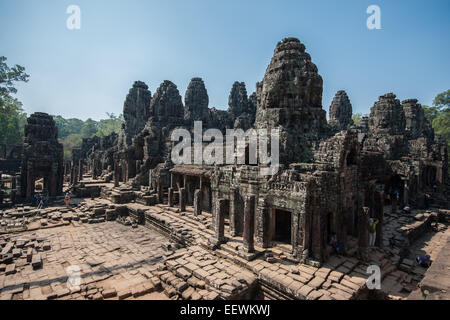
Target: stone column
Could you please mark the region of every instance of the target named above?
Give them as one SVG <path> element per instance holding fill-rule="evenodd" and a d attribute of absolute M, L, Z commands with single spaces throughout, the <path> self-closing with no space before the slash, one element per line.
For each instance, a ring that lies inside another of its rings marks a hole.
<path fill-rule="evenodd" d="M 201 191 L 200 189 L 196 189 L 194 193 L 194 215 L 196 216 L 201 215 L 202 211 L 202 206 Z"/>
<path fill-rule="evenodd" d="M 16 178 L 15 176 L 11 176 L 11 188 L 12 190 L 16 189 Z"/>
<path fill-rule="evenodd" d="M 78 166 L 74 168 L 74 179 L 73 183 L 74 185 L 78 184 L 79 178 L 79 170 Z"/>
<path fill-rule="evenodd" d="M 255 195 L 250 195 L 245 197 L 244 214 L 244 219 L 243 242 L 243 247 L 245 252 L 250 253 L 254 252 L 254 230 L 255 208 Z"/>
<path fill-rule="evenodd" d="M 49 178 L 49 182 L 50 186 L 48 190 L 49 194 L 50 197 L 54 197 L 57 196 L 57 177 L 56 168 L 53 168 L 52 172 L 50 174 Z"/>
<path fill-rule="evenodd" d="M 395 194 L 392 194 L 391 199 L 391 213 L 396 215 L 397 211 L 398 202 Z"/>
<path fill-rule="evenodd" d="M 82 160 L 79 160 L 79 181 L 82 181 L 83 179 L 83 164 Z"/>
<path fill-rule="evenodd" d="M 15 204 L 16 198 L 16 190 L 14 189 L 12 189 L 10 193 L 10 199 L 12 204 Z"/>
<path fill-rule="evenodd" d="M 116 160 L 114 163 L 114 187 L 119 187 L 120 173 L 119 162 Z"/>
<path fill-rule="evenodd" d="M 185 211 L 186 201 L 186 192 L 185 188 L 180 188 L 179 193 L 179 206 L 180 212 L 184 212 Z"/>
<path fill-rule="evenodd" d="M 173 188 L 168 188 L 168 205 L 169 207 L 173 207 Z"/>
<path fill-rule="evenodd" d="M 226 206 L 226 200 L 222 198 L 221 198 L 217 200 L 216 209 L 216 215 L 214 223 L 214 230 L 215 232 L 214 237 L 216 241 L 216 243 L 220 243 L 224 242 L 225 239 L 224 234 L 225 216 Z"/>
<path fill-rule="evenodd" d="M 404 194 L 403 196 L 404 200 L 404 204 L 405 206 L 409 204 L 409 189 L 408 182 L 406 179 L 404 182 Z"/>
<path fill-rule="evenodd" d="M 374 204 L 375 216 L 379 221 L 376 228 L 376 236 L 375 245 L 381 248 L 383 245 L 383 231 L 384 209 L 384 192 L 380 191 L 382 192 L 376 191 L 374 197 Z"/>
<path fill-rule="evenodd" d="M 358 244 L 360 256 L 365 259 L 367 257 L 368 243 L 368 235 L 369 213 L 369 208 L 367 207 L 363 207 L 359 214 L 358 224 L 359 234 Z"/>
<path fill-rule="evenodd" d="M 159 203 L 163 203 L 164 194 L 163 189 L 163 187 L 161 182 L 158 178 L 157 192 L 158 200 Z"/>
<path fill-rule="evenodd" d="M 242 234 L 238 219 L 239 219 L 238 206 L 238 191 L 236 188 L 232 188 L 231 190 L 230 188 L 230 213 L 229 217 L 230 233 L 232 236 L 236 236 Z"/>
<path fill-rule="evenodd" d="M 28 200 L 32 199 L 32 198 L 34 191 L 34 178 L 31 171 L 31 164 L 28 165 L 27 175 L 27 179 L 26 194 L 26 199 Z"/>
<path fill-rule="evenodd" d="M 70 184 L 73 185 L 74 183 L 74 169 L 73 165 L 70 169 Z"/>

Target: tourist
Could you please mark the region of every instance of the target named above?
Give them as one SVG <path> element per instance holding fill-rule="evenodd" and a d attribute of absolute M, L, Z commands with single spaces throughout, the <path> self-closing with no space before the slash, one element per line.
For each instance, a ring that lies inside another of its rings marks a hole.
<path fill-rule="evenodd" d="M 430 255 L 426 254 L 427 255 L 417 256 L 416 259 L 417 263 L 423 267 L 428 268 L 431 264 Z"/>
<path fill-rule="evenodd" d="M 335 250 L 337 255 L 340 255 L 340 250 L 342 247 L 338 242 L 336 233 L 333 232 L 331 236 L 330 243 L 330 244 Z"/>
<path fill-rule="evenodd" d="M 395 188 L 394 193 L 395 196 L 397 201 L 399 201 L 400 197 L 400 193 L 398 188 Z"/>
<path fill-rule="evenodd" d="M 429 209 L 429 204 L 430 196 L 427 194 L 425 194 L 424 197 L 424 203 L 425 209 Z"/>
<path fill-rule="evenodd" d="M 48 205 L 49 200 L 49 196 L 48 193 L 46 193 L 43 200 L 44 200 L 44 206 L 47 207 Z"/>
<path fill-rule="evenodd" d="M 39 205 L 41 201 L 41 198 L 39 193 L 38 192 L 35 196 L 35 203 L 33 204 Z"/>
<path fill-rule="evenodd" d="M 70 200 L 70 198 L 69 193 L 66 193 L 64 199 L 66 207 L 69 208 Z"/>
<path fill-rule="evenodd" d="M 376 235 L 376 227 L 379 221 L 376 219 L 370 218 L 369 223 L 369 246 L 372 247 L 375 245 Z"/>
<path fill-rule="evenodd" d="M 39 203 L 37 207 L 37 209 L 43 209 L 44 207 L 44 198 L 43 198 L 39 196 Z"/>

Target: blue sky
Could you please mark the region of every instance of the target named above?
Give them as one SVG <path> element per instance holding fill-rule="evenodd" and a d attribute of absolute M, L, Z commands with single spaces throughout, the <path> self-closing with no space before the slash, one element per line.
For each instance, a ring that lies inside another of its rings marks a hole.
<path fill-rule="evenodd" d="M 204 79 L 210 99 L 210 107 L 227 108 L 228 95 L 234 81 L 245 81 L 249 94 L 255 90 L 255 83 L 261 80 L 278 41 L 285 37 L 291 36 L 299 38 L 305 45 L 324 80 L 323 106 L 327 111 L 335 92 L 342 89 L 347 91 L 353 105 L 353 112 L 368 113 L 378 96 L 393 91 L 399 99 L 416 98 L 423 104 L 431 104 L 435 95 L 450 88 L 450 36 L 450 0 L 421 1 L 339 0 L 300 1 L 232 0 L 223 1 L 211 0 L 69 0 L 0 0 L 0 23 L 1 55 L 7 56 L 9 65 L 22 64 L 31 76 L 28 83 L 18 85 L 18 98 L 23 102 L 26 113 L 40 111 L 71 117 L 100 119 L 106 117 L 106 112 L 121 113 L 126 94 L 135 80 L 146 81 L 153 94 L 162 81 L 168 79 L 177 85 L 182 97 L 191 78 L 199 76 Z M 66 9 L 73 3 L 81 8 L 81 30 L 66 29 Z M 377 4 L 381 10 L 381 30 L 367 30 L 367 6 Z"/>

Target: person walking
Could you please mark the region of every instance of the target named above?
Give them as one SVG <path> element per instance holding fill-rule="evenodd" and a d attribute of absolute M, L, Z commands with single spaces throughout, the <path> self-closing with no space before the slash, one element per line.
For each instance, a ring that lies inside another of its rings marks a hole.
<path fill-rule="evenodd" d="M 66 207 L 67 208 L 69 208 L 70 201 L 70 197 L 69 193 L 66 193 L 64 199 Z"/>
<path fill-rule="evenodd" d="M 379 221 L 376 219 L 370 218 L 369 223 L 369 246 L 372 247 L 375 245 L 376 235 L 376 227 Z"/>

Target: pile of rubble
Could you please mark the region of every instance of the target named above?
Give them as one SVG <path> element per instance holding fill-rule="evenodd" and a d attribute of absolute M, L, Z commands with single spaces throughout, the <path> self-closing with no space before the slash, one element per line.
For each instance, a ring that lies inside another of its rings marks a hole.
<path fill-rule="evenodd" d="M 38 269 L 42 267 L 43 253 L 51 249 L 51 244 L 44 238 L 33 235 L 25 237 L 18 236 L 12 237 L 4 235 L 0 239 L 0 246 L 1 250 L 0 257 L 0 272 L 5 272 L 5 275 L 15 274 L 18 269 L 22 269 L 27 265 L 31 264 L 33 269 Z"/>

